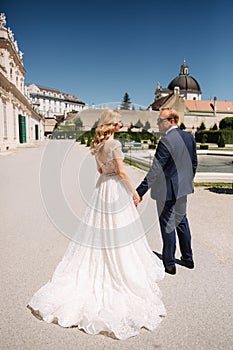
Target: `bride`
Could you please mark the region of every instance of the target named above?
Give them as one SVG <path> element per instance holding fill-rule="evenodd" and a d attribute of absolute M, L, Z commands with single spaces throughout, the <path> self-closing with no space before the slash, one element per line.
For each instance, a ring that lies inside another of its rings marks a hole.
<path fill-rule="evenodd" d="M 120 142 L 114 139 L 114 133 L 119 131 L 121 124 L 119 111 L 107 109 L 103 112 L 93 140 L 91 146 L 91 152 L 95 157 L 97 168 L 100 174 L 92 197 L 86 208 L 85 214 L 76 234 L 68 246 L 63 257 L 57 266 L 50 280 L 35 293 L 27 306 L 35 316 L 49 323 L 56 323 L 63 327 L 71 327 L 75 326 L 89 334 L 96 334 L 100 333 L 120 339 L 125 339 L 137 335 L 142 327 L 152 331 L 157 327 L 166 313 L 165 308 L 161 300 L 161 293 L 156 283 L 164 278 L 164 268 L 162 263 L 149 247 L 137 209 L 139 197 L 124 168 L 122 148 Z M 85 237 L 81 243 L 80 237 Z"/>

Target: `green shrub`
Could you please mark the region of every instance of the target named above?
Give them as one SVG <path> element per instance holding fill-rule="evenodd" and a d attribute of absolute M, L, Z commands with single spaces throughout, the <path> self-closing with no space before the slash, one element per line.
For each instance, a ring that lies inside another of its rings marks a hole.
<path fill-rule="evenodd" d="M 218 142 L 217 143 L 218 147 L 222 147 L 221 148 L 225 147 L 225 139 L 223 134 L 221 133 L 218 138 Z"/>
<path fill-rule="evenodd" d="M 201 143 L 204 144 L 206 143 L 208 139 L 208 136 L 205 132 L 202 136 L 202 140 Z"/>
<path fill-rule="evenodd" d="M 222 119 L 219 124 L 219 127 L 222 131 L 222 129 L 226 129 L 233 130 L 233 117 L 226 117 Z"/>
<path fill-rule="evenodd" d="M 199 129 L 202 130 L 206 130 L 206 127 L 204 122 L 201 122 Z"/>
<path fill-rule="evenodd" d="M 186 128 L 185 124 L 182 122 L 181 123 L 179 127 L 181 130 L 185 130 Z"/>
<path fill-rule="evenodd" d="M 86 145 L 88 147 L 90 147 L 92 139 L 92 137 L 91 133 L 88 133 L 88 137 Z"/>
<path fill-rule="evenodd" d="M 200 144 L 200 150 L 204 150 L 208 149 L 208 144 Z"/>
<path fill-rule="evenodd" d="M 155 149 L 156 147 L 156 145 L 154 144 L 150 144 L 149 147 L 149 149 Z"/>
<path fill-rule="evenodd" d="M 79 139 L 80 139 L 81 143 L 82 144 L 86 144 L 86 142 L 84 134 L 82 134 Z"/>
<path fill-rule="evenodd" d="M 225 143 L 228 144 L 233 144 L 233 130 L 228 130 L 224 129 L 226 130 L 210 130 L 200 131 L 200 130 L 195 133 L 195 136 L 196 142 L 202 142 L 202 135 L 205 134 L 208 136 L 207 142 L 209 143 L 213 143 L 217 144 L 218 142 L 219 135 L 222 134 L 224 135 Z"/>

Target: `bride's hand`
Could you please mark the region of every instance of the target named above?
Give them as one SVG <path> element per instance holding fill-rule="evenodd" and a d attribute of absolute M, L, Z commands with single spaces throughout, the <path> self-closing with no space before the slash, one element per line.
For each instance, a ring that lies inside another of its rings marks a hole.
<path fill-rule="evenodd" d="M 133 194 L 133 200 L 136 207 L 137 207 L 139 202 L 140 202 L 140 197 L 137 192 L 136 190 Z"/>

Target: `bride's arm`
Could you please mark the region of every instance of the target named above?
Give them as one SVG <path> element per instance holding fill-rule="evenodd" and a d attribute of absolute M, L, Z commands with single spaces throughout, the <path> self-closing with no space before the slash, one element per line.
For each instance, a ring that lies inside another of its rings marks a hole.
<path fill-rule="evenodd" d="M 125 170 L 124 164 L 122 159 L 120 158 L 115 158 L 114 161 L 116 167 L 117 173 L 121 181 L 123 181 L 123 182 L 130 191 L 132 193 L 135 204 L 136 205 L 139 203 L 140 199 L 140 198 L 129 177 Z"/>

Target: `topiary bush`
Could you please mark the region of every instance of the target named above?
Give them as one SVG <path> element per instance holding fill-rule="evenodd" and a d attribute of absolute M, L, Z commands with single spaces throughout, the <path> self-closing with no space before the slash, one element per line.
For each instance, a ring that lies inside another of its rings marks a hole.
<path fill-rule="evenodd" d="M 185 124 L 182 122 L 181 123 L 179 127 L 181 130 L 185 130 L 186 128 Z"/>
<path fill-rule="evenodd" d="M 201 143 L 204 144 L 205 144 L 208 139 L 208 136 L 205 132 L 202 136 L 202 140 Z"/>
<path fill-rule="evenodd" d="M 225 139 L 223 134 L 221 133 L 218 138 L 218 140 L 217 144 L 220 149 L 221 146 L 221 148 L 225 147 Z"/>

